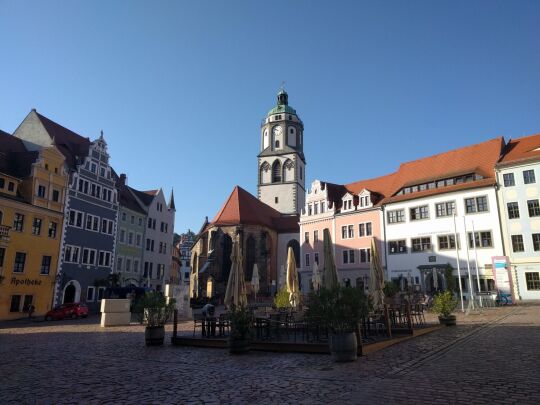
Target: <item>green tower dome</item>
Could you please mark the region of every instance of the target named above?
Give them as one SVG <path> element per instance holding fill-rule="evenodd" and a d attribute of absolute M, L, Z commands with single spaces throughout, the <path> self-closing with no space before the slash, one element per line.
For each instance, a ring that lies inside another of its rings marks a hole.
<path fill-rule="evenodd" d="M 282 88 L 281 88 L 277 95 L 277 105 L 268 112 L 267 116 L 269 116 L 275 114 L 283 113 L 294 114 L 296 115 L 296 110 L 289 106 L 288 103 L 288 95 L 286 91 Z"/>

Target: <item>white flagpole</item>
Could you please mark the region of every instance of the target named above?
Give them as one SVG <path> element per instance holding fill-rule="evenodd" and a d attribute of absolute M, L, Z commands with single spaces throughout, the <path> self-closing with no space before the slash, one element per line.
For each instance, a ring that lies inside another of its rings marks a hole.
<path fill-rule="evenodd" d="M 459 250 L 459 241 L 457 233 L 456 219 L 456 215 L 455 211 L 453 215 L 454 229 L 454 233 L 456 252 L 456 260 L 458 276 L 458 282 L 460 295 L 460 299 L 462 312 L 465 312 L 464 307 L 462 284 L 460 267 Z"/>
<path fill-rule="evenodd" d="M 464 231 L 466 238 L 466 246 L 467 262 L 468 282 L 469 286 L 470 298 L 468 304 L 468 310 L 473 309 L 474 309 L 473 296 L 472 285 L 472 281 L 470 269 L 470 261 L 468 243 L 468 237 L 466 225 L 466 219 L 464 215 L 463 219 L 464 225 Z M 475 237 L 474 233 L 473 232 L 472 238 L 473 236 L 473 242 Z"/>
<path fill-rule="evenodd" d="M 479 279 L 478 261 L 477 250 L 476 239 L 474 236 L 473 240 L 473 244 L 475 257 L 475 264 L 477 279 L 477 284 L 478 292 L 480 292 L 481 291 Z M 473 235 L 475 235 L 475 232 L 474 221 L 471 221 Z M 480 302 L 480 307 L 483 307 L 482 297 L 480 294 L 479 298 Z"/>

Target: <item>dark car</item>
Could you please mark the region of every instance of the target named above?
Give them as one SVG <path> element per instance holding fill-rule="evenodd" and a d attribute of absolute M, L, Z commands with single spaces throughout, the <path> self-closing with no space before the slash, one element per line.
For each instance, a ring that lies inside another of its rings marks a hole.
<path fill-rule="evenodd" d="M 86 304 L 78 303 L 71 303 L 67 304 L 63 304 L 54 308 L 46 313 L 45 320 L 60 320 L 66 318 L 76 318 L 81 317 L 86 318 L 88 315 L 88 308 Z"/>

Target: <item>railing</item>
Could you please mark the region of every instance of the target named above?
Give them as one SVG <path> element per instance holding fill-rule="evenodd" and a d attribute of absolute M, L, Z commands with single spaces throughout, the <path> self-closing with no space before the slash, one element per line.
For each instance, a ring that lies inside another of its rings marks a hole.
<path fill-rule="evenodd" d="M 11 228 L 10 226 L 2 225 L 0 225 L 0 238 L 9 238 L 9 232 Z"/>

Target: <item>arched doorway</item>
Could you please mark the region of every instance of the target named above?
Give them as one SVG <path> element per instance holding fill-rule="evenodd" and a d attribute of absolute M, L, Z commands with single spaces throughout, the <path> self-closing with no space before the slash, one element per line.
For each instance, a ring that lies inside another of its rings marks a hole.
<path fill-rule="evenodd" d="M 81 288 L 79 282 L 75 280 L 70 280 L 64 288 L 63 295 L 63 299 L 62 303 L 70 303 L 79 302 L 80 300 Z"/>
<path fill-rule="evenodd" d="M 232 243 L 232 239 L 228 234 L 224 234 L 221 239 L 221 279 L 226 282 L 229 278 L 229 273 L 231 272 L 231 268 L 232 262 L 231 263 Z"/>
<path fill-rule="evenodd" d="M 294 239 L 293 239 L 288 242 L 287 247 L 287 256 L 288 254 L 289 247 L 292 247 L 295 258 L 296 266 L 298 268 L 300 268 L 300 246 L 298 241 Z"/>

